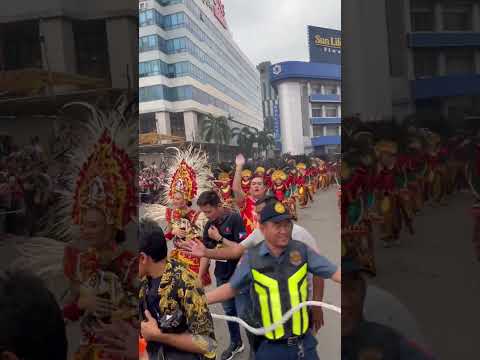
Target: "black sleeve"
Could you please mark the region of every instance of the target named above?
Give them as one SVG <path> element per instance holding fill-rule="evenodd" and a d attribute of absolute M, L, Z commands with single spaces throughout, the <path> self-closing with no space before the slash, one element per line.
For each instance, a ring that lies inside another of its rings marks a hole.
<path fill-rule="evenodd" d="M 204 244 L 207 244 L 209 240 L 208 234 L 208 230 L 211 224 L 210 223 L 210 222 L 211 221 L 207 222 L 203 230 L 203 239 L 202 239 Z"/>
<path fill-rule="evenodd" d="M 241 233 L 246 233 L 246 231 L 242 217 L 238 214 L 235 214 L 232 223 L 232 227 L 233 241 L 237 242 L 238 243 L 244 239 L 240 237 Z"/>

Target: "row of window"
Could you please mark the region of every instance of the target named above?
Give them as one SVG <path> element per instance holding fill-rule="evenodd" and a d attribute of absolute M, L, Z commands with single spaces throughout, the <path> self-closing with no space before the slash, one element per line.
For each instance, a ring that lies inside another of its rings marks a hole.
<path fill-rule="evenodd" d="M 339 95 L 339 87 L 335 84 L 312 83 L 311 86 L 312 94 L 331 95 Z"/>
<path fill-rule="evenodd" d="M 411 15 L 412 31 L 433 31 L 437 30 L 444 31 L 472 31 L 474 22 L 480 20 L 474 18 L 473 5 L 474 7 L 473 0 L 467 1 L 437 1 L 437 2 L 429 0 L 411 0 Z M 435 14 L 435 9 L 436 3 L 440 4 L 441 12 L 441 19 L 442 25 L 438 24 Z"/>
<path fill-rule="evenodd" d="M 160 60 L 153 60 L 151 61 L 139 63 L 139 76 L 142 77 L 161 75 L 171 78 L 189 76 L 201 82 L 201 83 L 211 85 L 221 92 L 224 93 L 231 98 L 239 102 L 246 104 L 248 103 L 246 99 L 231 90 L 216 79 L 209 75 L 199 68 L 191 63 L 186 61 L 173 64 L 168 64 Z"/>
<path fill-rule="evenodd" d="M 312 110 L 312 117 L 339 117 L 339 106 L 331 104 L 325 104 L 313 103 L 311 104 Z"/>
<path fill-rule="evenodd" d="M 475 56 L 474 49 L 447 49 L 442 50 L 445 57 L 445 74 L 441 75 L 450 75 L 475 74 Z M 436 49 L 416 49 L 414 52 L 414 64 L 415 78 L 419 79 L 432 77 L 440 75 L 440 50 Z"/>
<path fill-rule="evenodd" d="M 339 125 L 333 125 L 327 124 L 329 125 L 312 125 L 313 135 L 314 137 L 329 136 L 341 136 L 341 126 Z"/>
<path fill-rule="evenodd" d="M 140 52 L 155 50 L 159 50 L 167 54 L 172 54 L 176 53 L 187 52 L 199 60 L 200 62 L 205 63 L 217 72 L 221 74 L 233 83 L 242 85 L 243 94 L 251 101 L 249 102 L 244 98 L 217 81 L 220 91 L 224 91 L 223 88 L 227 89 L 229 96 L 242 103 L 247 106 L 253 106 L 259 111 L 258 98 L 241 83 L 235 80 L 230 74 L 225 71 L 223 67 L 186 37 L 166 40 L 155 34 L 139 38 L 139 48 Z M 162 75 L 167 75 L 169 72 L 154 73 L 161 70 L 161 66 L 156 66 L 155 70 L 150 67 L 144 69 L 143 76 Z M 140 73 L 142 75 L 142 68 Z"/>
<path fill-rule="evenodd" d="M 243 123 L 255 123 L 259 121 L 253 118 L 239 110 L 193 86 L 168 87 L 161 85 L 153 85 L 155 86 L 141 87 L 139 90 L 139 101 L 144 102 L 160 100 L 164 100 L 172 102 L 179 101 L 192 100 L 206 106 L 213 106 L 221 109 L 232 116 L 236 120 Z"/>
<path fill-rule="evenodd" d="M 219 42 L 223 44 L 225 48 L 227 42 L 221 36 L 217 36 L 216 41 L 212 40 L 186 13 L 182 12 L 163 16 L 154 9 L 150 9 L 142 12 L 140 12 L 140 26 L 154 25 L 154 24 L 166 30 L 171 30 L 179 28 L 186 28 L 196 37 L 201 41 L 206 43 L 213 50 L 222 57 L 224 62 L 235 64 L 237 65 L 236 71 L 241 70 L 242 73 L 238 75 L 244 81 L 248 81 L 252 86 L 256 86 L 256 78 L 243 68 L 243 64 L 237 61 L 238 57 L 237 58 L 229 56 L 218 44 Z M 200 15 L 201 19 L 210 29 L 210 34 L 216 34 L 218 31 L 205 15 Z M 233 46 L 229 45 L 230 50 L 233 50 Z M 235 56 L 240 56 L 237 52 Z"/>
<path fill-rule="evenodd" d="M 227 48 L 229 53 L 233 54 L 233 60 L 242 59 L 242 54 L 228 41 L 224 37 L 217 28 L 195 3 L 193 0 L 183 0 L 183 2 L 196 18 L 205 24 L 209 30 L 209 34 L 212 34 L 216 39 L 215 43 L 220 43 L 226 50 Z M 251 71 L 247 71 L 247 76 L 253 81 L 257 81 L 256 72 L 252 69 L 248 69 Z M 242 67 L 243 64 L 238 60 L 238 66 Z"/>

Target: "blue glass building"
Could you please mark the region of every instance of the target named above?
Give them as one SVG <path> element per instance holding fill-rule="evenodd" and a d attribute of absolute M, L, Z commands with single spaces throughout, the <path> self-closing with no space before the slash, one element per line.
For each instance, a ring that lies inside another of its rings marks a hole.
<path fill-rule="evenodd" d="M 233 117 L 231 127 L 241 127 L 245 126 L 262 129 L 263 121 L 261 112 L 260 77 L 256 69 L 235 43 L 226 23 L 222 0 L 147 0 L 139 2 L 139 23 L 140 27 L 139 40 L 139 67 L 140 129 L 142 133 L 156 132 L 163 134 L 183 137 L 188 141 L 202 141 L 200 134 L 203 120 L 207 114 Z"/>

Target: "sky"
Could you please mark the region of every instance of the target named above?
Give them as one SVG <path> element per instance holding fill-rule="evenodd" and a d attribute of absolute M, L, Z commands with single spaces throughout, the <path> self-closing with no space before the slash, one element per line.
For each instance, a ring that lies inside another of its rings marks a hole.
<path fill-rule="evenodd" d="M 270 61 L 274 63 L 288 60 L 309 61 L 307 25 L 311 25 L 341 30 L 341 0 L 224 0 L 225 11 L 229 27 L 236 42 L 255 65 L 263 61 Z"/>

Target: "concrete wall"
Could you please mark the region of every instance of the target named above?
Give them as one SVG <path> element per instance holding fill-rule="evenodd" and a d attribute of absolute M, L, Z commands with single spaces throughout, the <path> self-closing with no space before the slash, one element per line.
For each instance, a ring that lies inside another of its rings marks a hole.
<path fill-rule="evenodd" d="M 282 153 L 290 153 L 293 155 L 299 155 L 304 153 L 304 142 L 302 122 L 302 113 L 301 92 L 302 88 L 300 83 L 287 81 L 279 84 L 278 89 L 280 109 L 281 119 L 281 133 Z"/>
<path fill-rule="evenodd" d="M 18 0 L 7 3 L 9 4 L 2 9 L 2 15 L 0 18 L 0 23 L 5 22 L 17 21 L 25 19 L 58 17 L 62 16 L 80 18 L 103 18 L 129 15 L 130 16 L 137 17 L 138 1 L 134 0 L 84 0 L 80 1 L 76 0 L 44 0 L 40 1 L 22 0 Z"/>
<path fill-rule="evenodd" d="M 349 116 L 359 113 L 362 119 L 367 120 L 379 119 L 392 116 L 392 98 L 388 54 L 388 44 L 386 24 L 385 0 L 343 0 L 342 5 L 343 66 L 342 71 L 342 107 L 344 116 Z"/>

